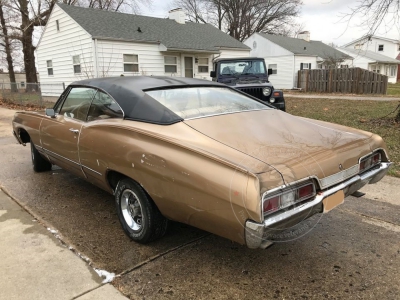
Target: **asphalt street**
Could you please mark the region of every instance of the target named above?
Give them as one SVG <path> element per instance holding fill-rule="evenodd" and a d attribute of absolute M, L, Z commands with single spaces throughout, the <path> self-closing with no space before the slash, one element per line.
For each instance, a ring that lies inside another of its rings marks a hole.
<path fill-rule="evenodd" d="M 277 243 L 265 250 L 251 250 L 225 239 L 183 224 L 173 223 L 165 238 L 147 245 L 140 245 L 130 241 L 120 227 L 115 210 L 113 196 L 55 166 L 52 171 L 38 174 L 32 171 L 29 148 L 18 145 L 11 133 L 10 124 L 12 113 L 0 107 L 0 185 L 2 190 L 34 216 L 41 224 L 58 231 L 59 239 L 66 245 L 87 258 L 85 262 L 91 266 L 116 273 L 113 285 L 130 299 L 337 299 L 400 299 L 400 180 L 389 178 L 371 188 L 364 189 L 369 193 L 363 198 L 348 197 L 344 204 L 327 214 L 314 216 L 310 227 L 303 236 L 287 242 Z"/>

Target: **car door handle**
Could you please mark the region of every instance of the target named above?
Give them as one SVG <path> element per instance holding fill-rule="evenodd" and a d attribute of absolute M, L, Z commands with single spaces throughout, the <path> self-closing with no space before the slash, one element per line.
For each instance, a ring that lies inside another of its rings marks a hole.
<path fill-rule="evenodd" d="M 72 133 L 78 134 L 79 132 L 79 130 L 77 129 L 70 128 L 69 131 L 74 132 Z"/>

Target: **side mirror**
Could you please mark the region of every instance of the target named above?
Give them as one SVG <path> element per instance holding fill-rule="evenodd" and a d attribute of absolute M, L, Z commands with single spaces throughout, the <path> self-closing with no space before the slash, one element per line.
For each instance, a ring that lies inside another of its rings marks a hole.
<path fill-rule="evenodd" d="M 268 69 L 267 73 L 269 74 L 267 75 L 271 75 L 273 71 L 272 69 Z"/>
<path fill-rule="evenodd" d="M 55 112 L 53 108 L 46 108 L 45 111 L 46 116 L 50 116 L 51 118 L 55 118 Z"/>
<path fill-rule="evenodd" d="M 211 71 L 210 73 L 210 77 L 215 78 L 216 76 L 216 71 Z"/>

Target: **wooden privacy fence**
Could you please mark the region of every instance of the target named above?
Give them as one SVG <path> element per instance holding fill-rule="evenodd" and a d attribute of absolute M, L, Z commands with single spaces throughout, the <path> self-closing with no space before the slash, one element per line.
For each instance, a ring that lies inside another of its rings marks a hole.
<path fill-rule="evenodd" d="M 363 69 L 359 68 L 346 68 L 342 69 L 323 69 L 301 70 L 298 71 L 298 87 L 307 92 L 336 93 L 369 94 L 386 94 L 388 81 L 388 76 L 387 76 Z"/>

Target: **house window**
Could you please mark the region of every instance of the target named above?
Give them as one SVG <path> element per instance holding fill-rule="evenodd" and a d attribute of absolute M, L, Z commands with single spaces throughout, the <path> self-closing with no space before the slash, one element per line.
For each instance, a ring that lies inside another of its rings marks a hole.
<path fill-rule="evenodd" d="M 301 63 L 300 66 L 300 70 L 307 69 L 311 69 L 311 63 Z"/>
<path fill-rule="evenodd" d="M 79 74 L 81 73 L 80 56 L 81 55 L 75 55 L 77 56 L 73 56 L 73 64 L 74 72 L 75 74 Z"/>
<path fill-rule="evenodd" d="M 53 71 L 52 60 L 47 60 L 47 69 L 48 75 L 52 76 L 53 75 Z"/>
<path fill-rule="evenodd" d="M 21 88 L 25 88 L 25 82 L 22 81 L 20 84 L 21 86 Z"/>
<path fill-rule="evenodd" d="M 378 51 L 383 51 L 384 49 L 384 45 L 382 44 L 380 45 L 378 45 Z"/>
<path fill-rule="evenodd" d="M 164 56 L 164 65 L 165 73 L 177 73 L 177 57 L 171 56 Z"/>
<path fill-rule="evenodd" d="M 138 55 L 127 54 L 123 54 L 124 72 L 139 72 Z"/>
<path fill-rule="evenodd" d="M 398 47 L 398 51 L 400 51 L 400 44 Z"/>
<path fill-rule="evenodd" d="M 397 66 L 390 66 L 390 76 L 392 77 L 396 76 L 396 72 Z"/>
<path fill-rule="evenodd" d="M 56 20 L 56 25 L 57 31 L 60 31 L 59 22 L 59 20 Z"/>
<path fill-rule="evenodd" d="M 272 69 L 272 73 L 270 74 L 277 74 L 277 64 L 269 64 L 268 67 L 268 69 Z"/>
<path fill-rule="evenodd" d="M 209 62 L 208 58 L 199 58 L 198 61 L 198 72 L 201 73 L 208 73 L 209 69 Z"/>
<path fill-rule="evenodd" d="M 350 66 L 346 65 L 340 65 L 340 68 L 348 68 Z"/>

